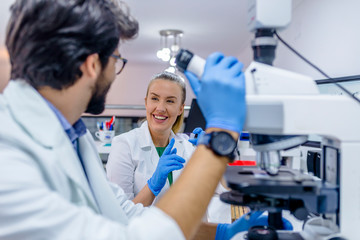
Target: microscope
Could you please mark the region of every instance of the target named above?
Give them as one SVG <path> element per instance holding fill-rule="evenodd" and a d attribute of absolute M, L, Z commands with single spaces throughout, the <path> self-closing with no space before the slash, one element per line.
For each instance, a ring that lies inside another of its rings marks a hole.
<path fill-rule="evenodd" d="M 248 240 L 253 239 L 359 239 L 356 229 L 360 224 L 360 175 L 357 170 L 360 169 L 360 161 L 355 160 L 360 156 L 360 104 L 346 95 L 328 95 L 320 94 L 315 81 L 307 76 L 281 69 L 272 66 L 275 55 L 277 41 L 274 37 L 274 31 L 284 29 L 291 21 L 291 0 L 249 0 L 248 13 L 249 18 L 248 23 L 250 30 L 255 33 L 255 38 L 252 42 L 254 60 L 245 72 L 246 86 L 247 117 L 243 130 L 249 132 L 252 146 L 257 154 L 257 166 L 229 166 L 225 174 L 225 178 L 231 191 L 221 194 L 221 200 L 230 204 L 247 206 L 254 210 L 268 211 L 269 227 L 255 227 L 242 235 Z M 296 147 L 307 141 L 309 135 L 321 136 L 321 152 L 320 178 L 304 172 L 280 165 L 280 151 Z M 187 50 L 181 50 L 177 57 L 177 66 L 180 71 L 189 70 L 201 77 L 205 61 Z M 288 210 L 298 219 L 305 221 L 302 231 L 298 232 L 282 230 L 282 210 Z"/>

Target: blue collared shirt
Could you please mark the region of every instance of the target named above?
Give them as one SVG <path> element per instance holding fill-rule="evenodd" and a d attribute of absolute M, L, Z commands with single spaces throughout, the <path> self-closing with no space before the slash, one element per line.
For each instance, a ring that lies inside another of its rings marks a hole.
<path fill-rule="evenodd" d="M 62 114 L 54 105 L 44 98 L 47 103 L 52 110 L 55 114 L 60 122 L 64 130 L 68 136 L 73 145 L 74 148 L 80 159 L 81 159 L 78 149 L 78 142 L 77 140 L 82 136 L 86 134 L 86 127 L 83 121 L 80 119 L 71 126 L 69 122 L 67 120 Z"/>
<path fill-rule="evenodd" d="M 44 99 L 55 114 L 60 122 L 64 130 L 68 136 L 73 145 L 74 149 L 78 156 L 81 164 L 84 170 L 84 174 L 88 180 L 88 176 L 84 166 L 84 164 L 78 148 L 78 139 L 82 136 L 86 134 L 86 126 L 82 120 L 80 119 L 74 123 L 75 124 L 71 126 L 70 124 L 60 111 L 51 103 L 46 99 L 44 97 Z M 93 189 L 90 187 L 91 190 L 94 197 Z"/>

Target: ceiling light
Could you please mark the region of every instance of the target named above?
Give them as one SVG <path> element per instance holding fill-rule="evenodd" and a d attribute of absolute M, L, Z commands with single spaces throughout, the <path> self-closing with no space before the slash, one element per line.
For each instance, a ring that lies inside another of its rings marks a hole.
<path fill-rule="evenodd" d="M 181 39 L 183 35 L 183 31 L 174 29 L 166 29 L 160 31 L 160 48 L 157 52 L 157 57 L 163 61 L 168 62 L 170 61 L 170 65 L 175 67 L 175 57 L 181 47 Z"/>
<path fill-rule="evenodd" d="M 176 58 L 174 55 L 169 61 L 170 66 L 171 66 L 175 67 L 176 65 Z"/>
<path fill-rule="evenodd" d="M 169 66 L 171 67 L 169 67 L 166 69 L 164 70 L 168 72 L 175 73 L 176 71 L 175 67 Z"/>

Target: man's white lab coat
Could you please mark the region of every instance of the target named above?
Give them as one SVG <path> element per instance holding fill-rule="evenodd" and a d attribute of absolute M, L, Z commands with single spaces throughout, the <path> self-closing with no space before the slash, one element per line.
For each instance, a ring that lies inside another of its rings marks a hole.
<path fill-rule="evenodd" d="M 61 240 L 82 239 L 181 239 L 185 238 L 174 220 L 155 207 L 145 209 L 139 204 L 135 205 L 127 199 L 123 190 L 108 182 L 91 135 L 87 133 L 79 139 L 79 151 L 84 163 L 85 175 L 77 154 L 57 118 L 37 91 L 21 80 L 11 81 L 0 98 L 0 239 L 57 239 Z"/>

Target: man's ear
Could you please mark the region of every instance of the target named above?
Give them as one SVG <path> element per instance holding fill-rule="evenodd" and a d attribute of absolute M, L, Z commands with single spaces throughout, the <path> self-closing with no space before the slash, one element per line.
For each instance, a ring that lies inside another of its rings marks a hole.
<path fill-rule="evenodd" d="M 99 55 L 96 53 L 89 55 L 80 67 L 80 71 L 81 70 L 84 77 L 87 77 L 93 79 L 97 79 L 99 75 L 101 72 L 101 64 L 99 59 Z"/>

